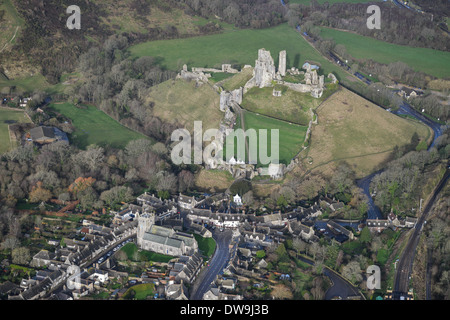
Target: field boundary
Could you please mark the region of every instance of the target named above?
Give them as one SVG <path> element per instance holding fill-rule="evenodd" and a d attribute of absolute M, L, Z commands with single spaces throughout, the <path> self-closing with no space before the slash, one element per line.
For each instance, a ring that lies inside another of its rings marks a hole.
<path fill-rule="evenodd" d="M 8 125 L 8 129 L 10 144 L 10 149 L 13 149 L 14 147 L 14 145 L 16 145 L 17 141 L 10 128 L 10 125 Z M 15 141 L 16 143 L 14 143 Z"/>

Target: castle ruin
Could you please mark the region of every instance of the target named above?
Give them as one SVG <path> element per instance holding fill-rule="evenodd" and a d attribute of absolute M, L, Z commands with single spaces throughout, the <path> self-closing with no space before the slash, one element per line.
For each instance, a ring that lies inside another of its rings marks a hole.
<path fill-rule="evenodd" d="M 309 63 L 305 63 L 303 67 L 305 70 L 305 83 L 293 83 L 281 80 L 287 75 L 286 65 L 286 50 L 281 51 L 279 54 L 279 62 L 278 71 L 275 70 L 274 61 L 269 51 L 268 51 L 263 48 L 258 50 L 258 59 L 256 60 L 252 78 L 245 84 L 243 93 L 245 94 L 248 90 L 254 87 L 258 87 L 261 88 L 273 86 L 274 82 L 286 86 L 290 89 L 298 92 L 307 93 L 309 92 L 314 98 L 319 98 L 322 96 L 324 88 L 324 75 L 319 76 L 316 69 L 312 67 Z M 294 67 L 287 71 L 292 75 L 297 75 L 303 73 Z M 274 96 L 281 96 L 278 91 L 274 92 Z"/>
<path fill-rule="evenodd" d="M 320 67 L 305 63 L 302 68 L 306 71 L 301 71 L 294 67 L 287 69 L 287 55 L 285 49 L 279 52 L 278 70 L 276 70 L 275 64 L 270 52 L 262 48 L 258 50 L 258 57 L 255 61 L 252 78 L 242 87 L 231 91 L 223 90 L 220 86 L 213 85 L 220 95 L 220 110 L 226 114 L 221 122 L 219 131 L 222 134 L 218 140 L 214 140 L 210 143 L 217 145 L 215 150 L 221 150 L 220 146 L 226 137 L 228 129 L 233 129 L 236 119 L 236 112 L 242 102 L 244 94 L 254 87 L 262 88 L 269 87 L 273 87 L 272 95 L 276 97 L 282 96 L 282 91 L 274 86 L 277 84 L 283 85 L 291 90 L 304 93 L 310 93 L 313 98 L 321 98 L 325 87 L 323 75 L 318 76 L 317 69 Z M 222 161 L 218 163 L 214 159 L 205 161 L 205 168 L 210 169 L 216 169 L 229 171 L 234 178 L 243 177 L 250 179 L 258 175 L 268 175 L 275 179 L 281 179 L 287 171 L 290 171 L 299 160 L 296 156 L 288 166 L 281 164 L 272 164 L 266 168 L 260 168 L 256 169 L 255 165 L 245 163 L 239 159 L 231 159 L 227 161 Z M 238 73 L 241 71 L 234 69 L 228 64 L 223 64 L 222 69 L 204 68 L 199 68 L 193 67 L 192 71 L 188 71 L 185 64 L 177 78 L 181 78 L 187 80 L 196 80 L 197 84 L 206 83 L 211 75 L 206 72 L 215 72 Z M 295 83 L 282 80 L 288 74 L 293 76 L 304 74 L 304 83 Z M 327 75 L 332 81 L 332 83 L 337 83 L 336 77 L 331 73 Z M 305 142 L 307 141 L 310 133 L 312 121 L 309 124 L 308 132 L 305 138 Z M 244 68 L 251 67 L 247 64 Z"/>

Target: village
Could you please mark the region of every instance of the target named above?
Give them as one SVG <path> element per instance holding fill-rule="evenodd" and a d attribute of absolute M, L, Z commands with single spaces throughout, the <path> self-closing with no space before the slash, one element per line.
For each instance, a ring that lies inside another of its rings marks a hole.
<path fill-rule="evenodd" d="M 80 220 L 75 230 L 70 230 L 58 240 L 48 234 L 46 247 L 32 256 L 27 272 L 19 273 L 24 276 L 19 283 L 7 281 L 0 285 L 0 298 L 11 300 L 34 300 L 39 299 L 62 300 L 91 299 L 132 299 L 137 297 L 140 287 L 147 288 L 144 299 L 189 300 L 195 289 L 197 299 L 212 300 L 244 300 L 240 283 L 252 283 L 253 289 L 263 291 L 269 287 L 290 280 L 289 269 L 284 272 L 270 271 L 269 263 L 264 258 L 266 249 L 294 239 L 300 239 L 306 243 L 314 243 L 324 239 L 341 243 L 352 240 L 366 226 L 375 234 L 386 228 L 413 227 L 415 222 L 410 219 L 403 221 L 391 214 L 387 220 L 347 221 L 321 218 L 323 211 L 337 212 L 343 208 L 343 203 L 324 197 L 312 205 L 299 206 L 285 213 L 275 212 L 259 215 L 245 212 L 245 207 L 239 195 L 225 194 L 191 196 L 181 195 L 166 200 L 144 193 L 133 203 L 125 204 L 119 212 L 101 213 L 109 219 L 102 218 L 103 225 L 87 219 Z M 223 255 L 226 262 L 199 297 L 197 287 L 203 280 L 214 254 Z M 219 242 L 227 236 L 229 240 L 227 248 L 207 254 L 203 243 L 207 238 Z M 132 255 L 150 256 L 143 264 L 141 259 L 127 259 L 125 253 L 134 248 Z M 6 272 L 16 266 L 3 258 L 1 269 Z"/>

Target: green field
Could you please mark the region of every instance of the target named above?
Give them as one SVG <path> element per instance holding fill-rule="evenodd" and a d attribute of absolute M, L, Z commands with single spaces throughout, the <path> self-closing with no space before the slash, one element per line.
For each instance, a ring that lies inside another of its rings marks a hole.
<path fill-rule="evenodd" d="M 15 92 L 18 93 L 33 92 L 39 90 L 44 91 L 50 87 L 44 76 L 39 74 L 33 76 L 22 78 L 12 79 L 8 80 L 0 76 L 0 89 L 4 88 L 9 87 L 15 88 Z"/>
<path fill-rule="evenodd" d="M 312 118 L 310 109 L 314 110 L 328 97 L 334 92 L 336 91 L 336 85 L 328 84 L 328 89 L 323 93 L 322 97 L 317 99 L 312 97 L 310 93 L 301 93 L 293 90 L 289 90 L 287 87 L 281 86 L 279 87 L 284 87 L 281 97 L 273 97 L 273 87 L 261 88 L 254 87 L 245 94 L 241 105 L 245 109 L 253 112 L 258 113 L 289 122 L 307 126 Z"/>
<path fill-rule="evenodd" d="M 9 134 L 8 125 L 14 122 L 26 123 L 30 122 L 23 111 L 19 111 L 1 108 L 0 109 L 0 154 L 8 151 L 11 149 L 12 145 Z"/>
<path fill-rule="evenodd" d="M 403 46 L 390 43 L 363 36 L 350 32 L 341 31 L 328 28 L 322 28 L 321 35 L 324 38 L 331 38 L 335 40 L 336 44 L 341 44 L 345 46 L 350 55 L 357 59 L 365 59 L 369 58 L 380 63 L 387 64 L 394 62 L 401 61 L 409 65 L 412 69 L 441 78 L 450 78 L 450 52 L 446 52 L 432 49 Z"/>
<path fill-rule="evenodd" d="M 267 142 L 268 150 L 266 154 L 269 156 L 271 155 L 271 130 L 275 129 L 279 129 L 279 159 L 280 163 L 289 164 L 291 161 L 301 149 L 306 135 L 307 127 L 298 125 L 275 119 L 244 110 L 243 112 L 244 116 L 245 130 L 252 129 L 257 131 L 261 129 L 267 129 Z M 258 155 L 260 151 L 259 146 L 260 138 L 258 133 Z M 238 121 L 236 127 L 240 127 L 240 123 Z M 226 140 L 227 145 L 230 145 L 230 141 Z M 262 150 L 263 153 L 267 151 Z M 258 158 L 258 164 L 259 162 L 259 156 Z"/>
<path fill-rule="evenodd" d="M 249 28 L 235 31 L 225 31 L 224 33 L 191 38 L 155 41 L 147 42 L 130 47 L 130 52 L 133 57 L 150 56 L 156 57 L 161 61 L 160 65 L 171 70 L 181 70 L 184 63 L 191 67 L 220 67 L 222 63 L 229 63 L 243 66 L 247 64 L 254 66 L 260 47 L 270 51 L 276 65 L 278 65 L 278 55 L 281 50 L 287 50 L 287 68 L 294 67 L 301 68 L 304 62 L 308 60 L 322 66 L 324 75 L 334 71 L 339 80 L 348 76 L 341 68 L 322 57 L 297 31 L 285 24 L 271 28 L 254 30 Z"/>
<path fill-rule="evenodd" d="M 12 0 L 0 0 L 0 9 L 3 13 L 3 17 L 0 23 L 0 30 L 2 30 L 0 33 L 0 53 L 5 50 L 13 46 L 20 35 L 23 28 L 25 24 L 23 18 L 21 18 L 11 1 Z"/>
<path fill-rule="evenodd" d="M 139 250 L 136 244 L 134 243 L 127 243 L 126 245 L 121 248 L 121 250 L 125 252 L 129 260 L 134 261 L 144 261 L 161 262 L 166 263 L 173 259 L 175 257 L 171 256 L 162 254 L 154 252 L 143 250 Z"/>
<path fill-rule="evenodd" d="M 428 141 L 431 135 L 430 128 L 418 122 L 405 119 L 390 113 L 346 89 L 342 88 L 317 108 L 318 124 L 313 126 L 311 133 L 311 144 L 307 151 L 307 158 L 304 158 L 304 165 L 309 170 L 318 170 L 325 175 L 334 175 L 335 164 L 345 161 L 352 169 L 357 177 L 363 177 L 374 172 L 388 160 L 396 146 L 402 147 L 410 143 L 415 132 L 423 141 Z"/>
<path fill-rule="evenodd" d="M 151 283 L 143 283 L 145 284 L 140 284 L 130 287 L 124 294 L 122 299 L 126 300 L 129 299 L 144 300 L 149 296 L 154 296 L 155 292 L 155 284 Z"/>
<path fill-rule="evenodd" d="M 169 80 L 159 84 L 150 88 L 146 97 L 146 102 L 153 103 L 152 114 L 160 119 L 169 123 L 176 123 L 180 129 L 183 127 L 191 131 L 194 126 L 194 121 L 202 121 L 204 130 L 212 128 L 218 128 L 223 117 L 223 113 L 219 109 L 220 98 L 215 89 L 208 85 L 197 86 L 195 81 L 188 81 L 181 79 Z"/>
<path fill-rule="evenodd" d="M 212 238 L 205 238 L 199 235 L 195 234 L 194 235 L 199 247 L 199 251 L 204 255 L 206 259 L 209 259 L 214 253 L 216 247 L 216 243 L 214 239 Z"/>
<path fill-rule="evenodd" d="M 123 126 L 100 110 L 92 106 L 86 106 L 86 108 L 79 108 L 70 103 L 52 103 L 49 107 L 59 113 L 60 113 L 71 120 L 75 130 L 70 136 L 71 142 L 83 149 L 92 144 L 103 146 L 110 146 L 116 148 L 123 148 L 132 140 L 148 138 Z"/>

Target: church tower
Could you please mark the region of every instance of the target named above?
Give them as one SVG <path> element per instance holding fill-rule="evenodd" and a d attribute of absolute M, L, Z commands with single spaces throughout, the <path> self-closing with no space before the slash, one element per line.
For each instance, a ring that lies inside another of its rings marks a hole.
<path fill-rule="evenodd" d="M 148 231 L 155 222 L 155 214 L 153 213 L 146 213 L 139 216 L 138 220 L 137 241 L 138 247 L 141 247 L 144 234 Z"/>

